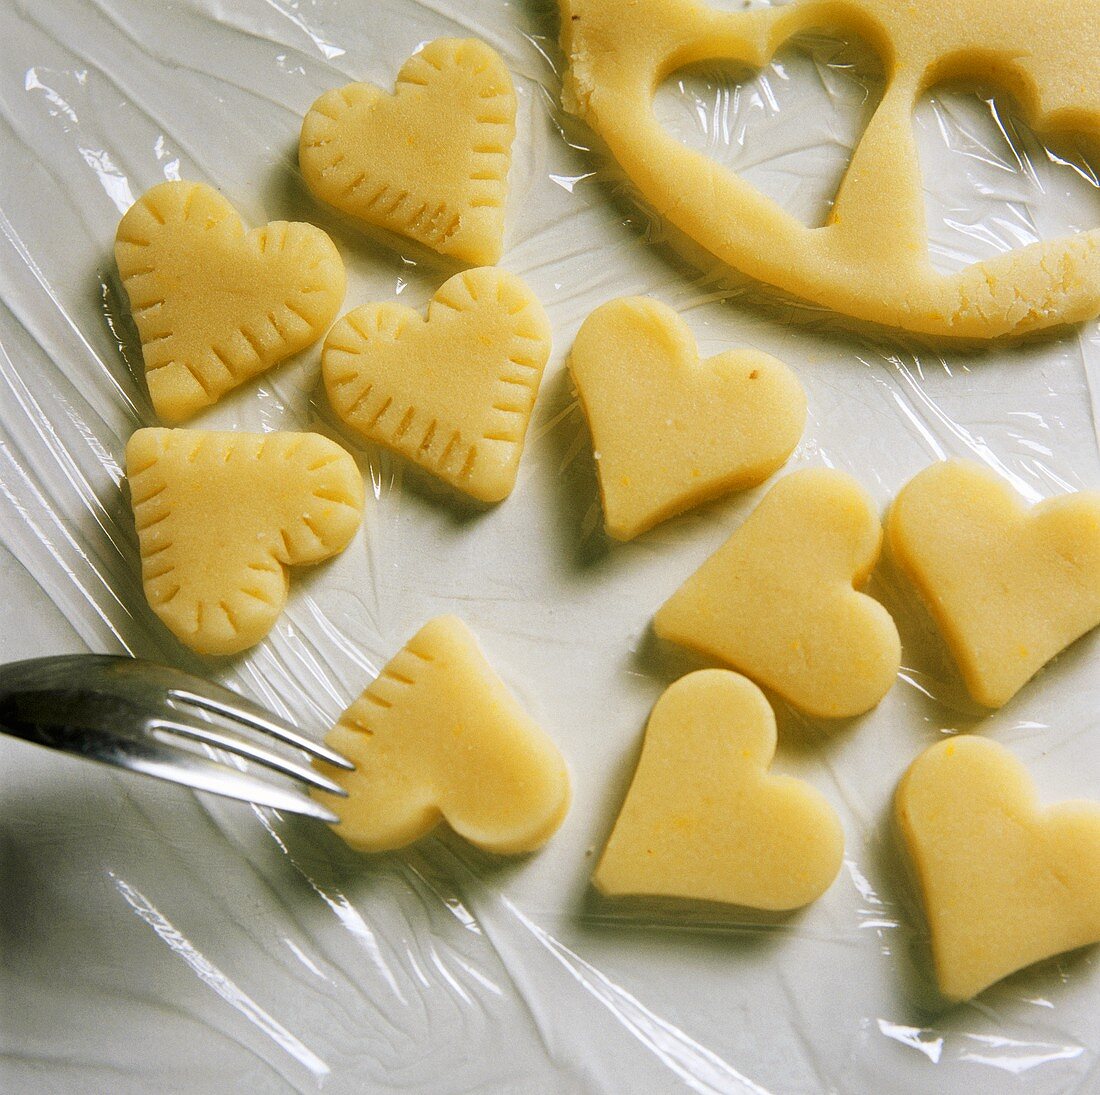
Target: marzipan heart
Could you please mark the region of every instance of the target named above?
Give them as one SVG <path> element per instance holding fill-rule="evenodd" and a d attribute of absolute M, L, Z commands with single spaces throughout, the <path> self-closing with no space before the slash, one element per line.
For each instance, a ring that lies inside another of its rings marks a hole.
<path fill-rule="evenodd" d="M 353 83 L 326 93 L 313 104 L 302 125 L 299 158 L 304 178 L 317 198 L 359 219 L 409 237 L 441 253 L 475 265 L 493 264 L 501 257 L 507 180 L 515 128 L 516 100 L 511 78 L 501 59 L 490 47 L 477 40 L 442 39 L 431 42 L 407 60 L 399 73 L 393 96 L 368 83 Z"/>
<path fill-rule="evenodd" d="M 581 326 L 570 356 L 570 369 L 591 431 L 607 532 L 616 539 L 628 540 L 672 515 L 726 492 L 758 485 L 786 461 L 801 437 L 806 415 L 806 397 L 793 373 L 771 355 L 745 349 L 728 351 L 701 362 L 691 331 L 672 309 L 652 299 L 636 297 L 614 300 L 596 309 Z"/>
<path fill-rule="evenodd" d="M 889 552 L 922 595 L 945 638 L 974 700 L 991 707 L 1002 707 L 1049 659 L 1100 622 L 1100 494 L 1083 492 L 1055 497 L 1028 509 L 1011 488 L 993 472 L 969 461 L 936 463 L 917 475 L 901 491 L 886 517 Z"/>
<path fill-rule="evenodd" d="M 156 414 L 165 421 L 178 423 L 217 401 L 222 395 L 318 340 L 337 314 L 345 292 L 345 272 L 341 257 L 327 234 L 306 223 L 274 222 L 246 232 L 238 214 L 224 197 L 208 185 L 190 182 L 165 182 L 147 191 L 122 218 L 116 234 L 115 258 L 140 337 L 150 395 Z"/>
<path fill-rule="evenodd" d="M 967 1000 L 1003 977 L 1052 955 L 1100 941 L 1100 804 L 1076 800 L 1041 810 L 1026 769 L 1005 748 L 982 738 L 958 737 L 934 744 L 914 761 L 898 786 L 895 815 L 919 885 L 928 922 L 937 981 L 945 998 Z"/>
<path fill-rule="evenodd" d="M 513 275 L 490 267 L 457 273 L 440 287 L 429 303 L 426 321 L 419 313 L 393 303 L 363 305 L 342 318 L 331 330 L 322 353 L 323 376 L 330 402 L 342 420 L 368 440 L 382 444 L 402 454 L 460 490 L 484 502 L 496 502 L 507 496 L 514 486 L 529 420 L 550 348 L 550 326 L 543 309 L 526 285 Z"/>
<path fill-rule="evenodd" d="M 233 654 L 256 644 L 270 631 L 286 603 L 288 589 L 287 566 L 319 562 L 344 550 L 359 526 L 364 502 L 363 480 L 351 456 L 330 440 L 313 433 L 252 434 L 151 428 L 137 431 L 126 446 L 126 467 L 139 542 L 144 590 L 154 612 L 181 642 L 202 654 Z"/>
<path fill-rule="evenodd" d="M 326 743 L 356 763 L 354 773 L 318 765 L 349 793 L 345 799 L 319 792 L 317 796 L 341 818 L 335 830 L 350 846 L 367 852 L 399 848 L 427 834 L 443 819 L 464 838 L 486 850 L 506 855 L 532 851 L 547 841 L 563 821 L 570 802 L 569 774 L 553 741 L 524 712 L 487 663 L 471 633 L 459 619 L 449 616 L 431 620 L 397 653 L 327 735 Z"/>
<path fill-rule="evenodd" d="M 854 479 L 836 470 L 819 468 L 793 472 L 774 485 L 741 527 L 659 610 L 653 622 L 657 635 L 717 658 L 777 692 L 795 706 L 816 716 L 843 717 L 861 714 L 877 704 L 893 684 L 900 662 L 900 641 L 892 619 L 880 604 L 853 588 L 866 581 L 878 557 L 883 533 L 874 503 Z"/>
<path fill-rule="evenodd" d="M 821 794 L 802 780 L 768 774 L 776 746 L 775 718 L 759 688 L 738 674 L 715 669 L 695 672 L 677 681 L 663 694 L 651 714 L 638 767 L 615 827 L 592 880 L 605 896 L 642 895 L 706 900 L 777 911 L 798 908 L 818 898 L 831 885 L 841 865 L 844 839 L 838 817 Z"/>

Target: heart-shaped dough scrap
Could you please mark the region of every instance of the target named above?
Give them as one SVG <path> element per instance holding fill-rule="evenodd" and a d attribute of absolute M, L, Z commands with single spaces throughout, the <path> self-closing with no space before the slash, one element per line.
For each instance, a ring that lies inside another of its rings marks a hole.
<path fill-rule="evenodd" d="M 1078 800 L 1040 810 L 1027 769 L 1004 747 L 979 737 L 958 737 L 932 745 L 913 762 L 897 788 L 896 815 L 904 843 L 915 872 L 929 926 L 936 977 L 943 995 L 952 1000 L 966 1000 L 1012 972 L 1059 953 L 1100 941 L 1100 804 Z"/>
<path fill-rule="evenodd" d="M 615 539 L 628 540 L 669 517 L 726 492 L 757 485 L 781 467 L 797 444 L 805 424 L 806 397 L 797 379 L 787 367 L 769 354 L 745 349 L 729 351 L 701 361 L 690 329 L 670 307 L 646 297 L 616 299 L 596 309 L 582 324 L 570 356 L 570 368 L 592 436 L 606 529 Z"/>
<path fill-rule="evenodd" d="M 441 39 L 429 43 L 407 60 L 399 73 L 392 96 L 369 83 L 354 83 L 327 92 L 312 105 L 302 125 L 299 158 L 304 179 L 317 198 L 355 217 L 416 240 L 441 253 L 475 265 L 493 264 L 501 257 L 508 173 L 515 130 L 516 99 L 511 77 L 497 53 L 479 40 Z"/>
<path fill-rule="evenodd" d="M 496 502 L 507 496 L 514 486 L 530 416 L 550 349 L 550 325 L 541 305 L 523 282 L 515 276 L 492 268 L 481 268 L 454 275 L 439 288 L 429 303 L 426 322 L 417 311 L 392 303 L 362 305 L 342 318 L 332 329 L 323 349 L 322 368 L 329 399 L 340 418 L 365 438 L 394 449 L 462 491 L 484 502 Z"/>
<path fill-rule="evenodd" d="M 1055 497 L 1031 508 L 997 475 L 974 462 L 952 461 L 935 464 L 918 474 L 902 489 L 887 516 L 887 536 L 891 555 L 917 588 L 944 636 L 974 700 L 991 707 L 1002 707 L 1049 659 L 1100 622 L 1100 494 L 1082 492 Z"/>
<path fill-rule="evenodd" d="M 400 848 L 429 833 L 443 819 L 462 837 L 491 853 L 518 854 L 541 847 L 559 827 L 570 805 L 570 784 L 566 766 L 554 743 L 526 714 L 488 664 L 466 626 L 454 616 L 432 619 L 397 653 L 327 735 L 326 743 L 356 763 L 355 772 L 320 766 L 349 793 L 346 799 L 319 792 L 317 796 L 341 818 L 335 830 L 353 848 L 374 852 Z"/>
<path fill-rule="evenodd" d="M 246 232 L 239 215 L 223 196 L 205 184 L 182 181 L 161 183 L 145 193 L 119 221 L 114 254 L 140 338 L 151 400 L 158 416 L 168 422 L 180 422 L 217 401 L 222 395 L 318 340 L 338 313 L 345 292 L 345 269 L 331 238 L 310 223 L 274 222 Z"/>
<path fill-rule="evenodd" d="M 900 664 L 900 641 L 893 620 L 880 604 L 854 589 L 868 578 L 879 554 L 883 531 L 873 501 L 855 480 L 838 470 L 804 469 L 779 480 L 735 534 L 660 608 L 653 622 L 656 635 L 718 658 L 775 691 L 797 707 L 815 716 L 844 717 L 860 714 L 877 704 L 893 684 Z"/>
<path fill-rule="evenodd" d="M 233 654 L 256 644 L 270 631 L 286 603 L 288 591 L 287 566 L 319 562 L 345 549 L 360 524 L 364 501 L 363 479 L 352 457 L 335 443 L 317 434 L 281 432 L 258 434 L 153 428 L 137 430 L 126 447 L 126 467 L 138 536 L 145 594 L 155 613 L 181 642 L 201 654 Z"/>
<path fill-rule="evenodd" d="M 663 694 L 651 713 L 636 774 L 592 881 L 607 896 L 642 895 L 706 900 L 777 911 L 798 908 L 818 898 L 833 882 L 841 865 L 844 840 L 840 821 L 818 790 L 796 778 L 768 774 L 777 743 L 774 714 L 760 689 L 737 673 L 715 669 L 698 671 L 680 679 Z"/>

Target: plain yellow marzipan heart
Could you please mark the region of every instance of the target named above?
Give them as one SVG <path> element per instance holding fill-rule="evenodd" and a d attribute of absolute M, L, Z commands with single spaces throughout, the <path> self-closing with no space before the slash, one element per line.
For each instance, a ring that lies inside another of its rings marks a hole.
<path fill-rule="evenodd" d="M 990 470 L 965 460 L 936 463 L 915 476 L 901 491 L 887 514 L 887 543 L 892 558 L 916 586 L 944 636 L 973 698 L 989 708 L 1006 704 L 1043 665 L 1076 639 L 1100 624 L 1100 493 L 1080 492 L 1051 498 L 1029 509 L 1007 483 Z"/>
<path fill-rule="evenodd" d="M 318 340 L 338 313 L 345 291 L 345 267 L 334 245 L 324 232 L 308 223 L 273 222 L 247 232 L 238 214 L 224 197 L 206 184 L 185 181 L 161 183 L 148 191 L 124 214 L 116 232 L 115 257 L 140 338 L 151 401 L 159 418 L 172 423 L 184 421 L 237 387 Z"/>
<path fill-rule="evenodd" d="M 332 441 L 313 433 L 274 432 L 266 434 L 151 428 L 133 433 L 126 450 L 126 468 L 139 543 L 144 591 L 153 611 L 181 642 L 202 654 L 233 654 L 256 644 L 268 633 L 284 607 L 288 592 L 287 566 L 315 563 L 343 551 L 359 527 L 364 503 L 364 482 L 352 457 Z"/>
<path fill-rule="evenodd" d="M 320 792 L 315 795 L 340 817 L 335 832 L 356 849 L 375 852 L 401 847 L 428 834 L 444 819 L 458 835 L 488 851 L 500 854 L 528 853 L 544 844 L 562 823 L 570 803 L 570 781 L 564 761 L 553 742 L 523 710 L 490 667 L 466 626 L 453 615 L 430 620 L 388 663 L 375 680 L 344 713 L 325 741 L 356 764 L 354 773 L 318 765 L 348 792 L 346 799 Z"/>
<path fill-rule="evenodd" d="M 404 63 L 391 96 L 369 83 L 353 83 L 327 92 L 313 104 L 303 122 L 298 156 L 305 181 L 316 197 L 352 216 L 413 239 L 441 253 L 474 265 L 491 265 L 501 258 L 507 179 L 515 130 L 516 100 L 511 78 L 499 56 L 485 43 L 471 39 L 441 39 L 428 43 Z"/>
<path fill-rule="evenodd" d="M 894 683 L 900 663 L 900 641 L 893 620 L 881 604 L 855 589 L 867 579 L 879 556 L 883 530 L 874 503 L 855 479 L 831 468 L 799 470 L 777 481 L 739 529 L 657 612 L 653 625 L 657 635 L 720 660 L 780 694 L 793 705 L 812 715 L 835 718 L 859 715 L 876 705 Z"/>
<path fill-rule="evenodd" d="M 700 670 L 679 680 L 664 693 L 654 708 L 647 727 L 641 757 L 628 794 L 592 881 L 607 896 L 645 895 L 711 901 L 775 911 L 796 909 L 820 897 L 835 879 L 843 858 L 843 831 L 835 812 L 817 790 L 797 778 L 768 774 L 776 746 L 775 718 L 762 692 L 743 676 L 724 670 Z"/>
<path fill-rule="evenodd" d="M 646 297 L 616 299 L 599 307 L 581 325 L 568 362 L 591 433 L 607 532 L 618 540 L 629 540 L 661 521 L 723 493 L 757 485 L 781 467 L 797 444 L 805 424 L 806 397 L 795 375 L 773 356 L 749 349 L 732 350 L 701 361 L 690 329 L 670 307 Z"/>
<path fill-rule="evenodd" d="M 895 802 L 896 819 L 920 890 L 928 923 L 937 982 L 946 999 L 967 1000 L 1011 973 L 1055 954 L 1100 941 L 1100 804 L 1082 800 L 1040 809 L 1027 771 L 1006 748 L 979 737 L 956 737 L 930 747 L 913 762 L 899 785 Z"/>
<path fill-rule="evenodd" d="M 332 328 L 322 351 L 322 371 L 329 400 L 342 421 L 363 437 L 400 453 L 457 489 L 483 502 L 498 502 L 509 494 L 515 483 L 529 421 L 550 349 L 550 324 L 540 304 L 521 279 L 493 267 L 460 272 L 444 283 L 430 300 L 426 318 L 411 309 L 392 303 L 363 305 L 346 315 Z"/>

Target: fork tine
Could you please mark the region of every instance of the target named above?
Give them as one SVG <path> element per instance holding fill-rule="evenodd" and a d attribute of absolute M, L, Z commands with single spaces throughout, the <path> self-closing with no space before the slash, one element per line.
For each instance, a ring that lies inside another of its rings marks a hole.
<path fill-rule="evenodd" d="M 339 753 L 322 744 L 311 741 L 288 724 L 275 718 L 258 706 L 228 689 L 208 683 L 210 694 L 201 694 L 196 691 L 180 688 L 172 688 L 169 693 L 172 698 L 201 709 L 233 720 L 271 736 L 335 767 L 349 771 L 354 770 L 354 764 Z"/>
<path fill-rule="evenodd" d="M 331 824 L 340 821 L 336 814 L 300 791 L 259 779 L 211 759 L 199 756 L 181 748 L 147 738 L 142 742 L 140 750 L 132 750 L 122 759 L 100 758 L 130 770 L 223 796 L 321 820 Z"/>
<path fill-rule="evenodd" d="M 240 756 L 311 786 L 345 798 L 349 792 L 313 768 L 293 762 L 233 734 L 222 732 L 209 726 L 158 718 L 150 722 L 149 729 L 165 732 L 198 741 Z"/>

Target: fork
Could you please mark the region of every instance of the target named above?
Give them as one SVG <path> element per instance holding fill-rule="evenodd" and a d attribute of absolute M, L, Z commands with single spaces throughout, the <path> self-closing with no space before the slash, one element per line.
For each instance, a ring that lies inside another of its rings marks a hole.
<path fill-rule="evenodd" d="M 312 767 L 289 760 L 240 734 L 241 728 L 276 740 L 340 769 L 353 770 L 355 766 L 338 752 L 307 739 L 291 726 L 235 692 L 173 668 L 129 657 L 104 655 L 62 655 L 0 665 L 0 731 L 31 742 L 212 793 L 330 822 L 339 820 L 335 814 L 294 787 L 258 777 L 187 745 L 193 743 L 238 756 L 306 786 L 345 796 L 347 791 Z"/>

